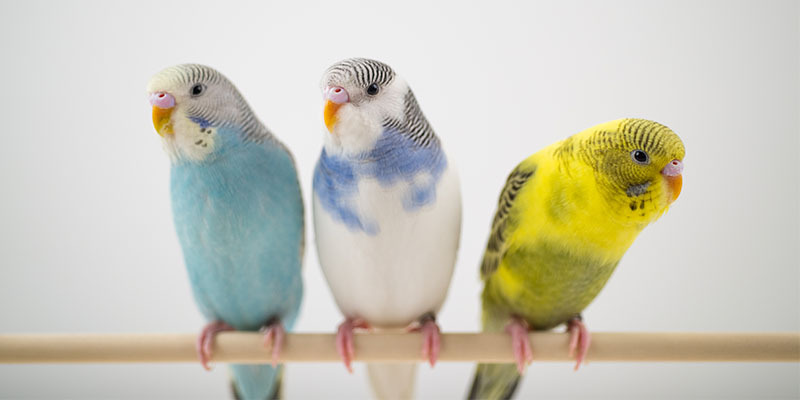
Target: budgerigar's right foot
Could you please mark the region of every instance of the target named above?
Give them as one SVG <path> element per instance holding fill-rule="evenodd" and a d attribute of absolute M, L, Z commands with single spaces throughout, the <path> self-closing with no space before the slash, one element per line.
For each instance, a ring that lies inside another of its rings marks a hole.
<path fill-rule="evenodd" d="M 196 341 L 196 351 L 204 369 L 210 370 L 208 363 L 212 355 L 212 349 L 214 337 L 220 332 L 227 331 L 231 331 L 235 330 L 233 327 L 222 321 L 215 321 L 208 324 L 203 328 Z"/>
<path fill-rule="evenodd" d="M 337 350 L 344 363 L 349 373 L 353 373 L 352 365 L 352 361 L 354 357 L 353 330 L 357 328 L 369 329 L 369 325 L 364 320 L 358 319 L 347 318 L 343 323 L 339 325 L 337 334 L 336 343 Z"/>
<path fill-rule="evenodd" d="M 583 364 L 591 342 L 591 335 L 583 322 L 581 316 L 577 316 L 568 322 L 568 331 L 570 335 L 569 353 L 569 357 L 576 356 L 576 363 L 574 369 L 576 372 L 582 363 Z"/>
<path fill-rule="evenodd" d="M 276 320 L 263 327 L 260 331 L 264 333 L 264 347 L 272 347 L 272 366 L 276 367 L 280 358 L 283 343 L 286 333 L 282 323 L 278 320 Z"/>
<path fill-rule="evenodd" d="M 421 318 L 406 329 L 407 332 L 421 332 L 423 340 L 422 351 L 422 358 L 428 360 L 431 367 L 435 366 L 441 347 L 441 338 L 440 329 L 435 320 L 435 316 L 431 313 L 428 313 Z"/>
<path fill-rule="evenodd" d="M 518 317 L 513 317 L 511 321 L 505 328 L 512 338 L 512 347 L 515 359 L 517 364 L 518 372 L 523 375 L 527 366 L 533 359 L 532 351 L 528 335 L 529 329 L 528 323 Z"/>

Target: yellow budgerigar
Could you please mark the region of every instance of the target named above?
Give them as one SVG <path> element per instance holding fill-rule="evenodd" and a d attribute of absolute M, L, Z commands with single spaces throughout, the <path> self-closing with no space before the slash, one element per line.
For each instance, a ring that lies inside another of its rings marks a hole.
<path fill-rule="evenodd" d="M 518 364 L 479 364 L 469 397 L 476 399 L 511 398 L 526 365 L 533 359 L 527 334 L 529 330 L 548 330 L 566 322 L 570 336 L 570 354 L 576 354 L 576 369 L 584 359 L 590 343 L 590 335 L 582 321 L 581 313 L 602 289 L 623 255 L 643 228 L 660 217 L 680 194 L 685 148 L 679 137 L 664 125 L 643 119 L 620 119 L 596 126 L 543 149 L 522 162 L 512 171 L 501 193 L 481 267 L 481 274 L 484 281 L 482 322 L 484 331 L 507 331 L 512 337 L 512 349 Z"/>

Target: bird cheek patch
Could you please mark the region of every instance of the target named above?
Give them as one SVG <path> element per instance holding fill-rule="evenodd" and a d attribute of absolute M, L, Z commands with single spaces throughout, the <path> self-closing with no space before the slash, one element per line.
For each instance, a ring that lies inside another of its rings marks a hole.
<path fill-rule="evenodd" d="M 204 148 L 208 148 L 211 143 L 213 146 L 213 140 L 215 136 L 214 133 L 214 128 L 210 127 L 200 127 L 199 130 L 200 134 L 198 139 L 194 143 L 194 145 Z"/>
<path fill-rule="evenodd" d="M 629 197 L 636 197 L 646 193 L 650 185 L 650 182 L 645 182 L 645 183 L 628 186 L 626 190 L 626 195 Z"/>

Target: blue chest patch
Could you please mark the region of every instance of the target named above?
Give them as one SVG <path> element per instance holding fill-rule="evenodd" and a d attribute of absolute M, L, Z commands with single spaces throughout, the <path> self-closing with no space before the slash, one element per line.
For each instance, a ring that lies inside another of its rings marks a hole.
<path fill-rule="evenodd" d="M 323 208 L 338 220 L 353 230 L 360 230 L 370 235 L 376 235 L 381 229 L 371 216 L 360 214 L 353 203 L 358 194 L 358 184 L 363 179 L 376 179 L 383 187 L 391 187 L 398 183 L 406 183 L 410 185 L 403 195 L 402 202 L 404 209 L 409 213 L 435 201 L 437 185 L 447 165 L 446 157 L 439 146 L 421 147 L 402 134 L 385 130 L 372 149 L 357 156 L 346 156 L 328 155 L 324 148 L 314 171 L 313 188 Z M 428 174 L 430 179 L 419 179 L 415 181 L 419 174 Z"/>
<path fill-rule="evenodd" d="M 188 118 L 193 122 L 197 124 L 202 128 L 207 128 L 211 126 L 211 123 L 207 120 L 200 117 L 199 117 L 192 116 Z"/>

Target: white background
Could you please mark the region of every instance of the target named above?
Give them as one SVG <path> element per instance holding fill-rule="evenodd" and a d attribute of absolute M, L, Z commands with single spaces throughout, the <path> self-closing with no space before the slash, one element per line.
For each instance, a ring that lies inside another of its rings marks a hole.
<path fill-rule="evenodd" d="M 0 333 L 45 332 L 196 332 L 203 323 L 193 303 L 171 219 L 168 191 L 169 164 L 153 128 L 144 89 L 149 77 L 165 66 L 195 61 L 216 67 L 235 82 L 259 116 L 296 155 L 307 205 L 312 171 L 324 132 L 318 81 L 325 68 L 339 59 L 361 55 L 385 61 L 406 78 L 462 176 L 464 219 L 461 252 L 449 295 L 439 320 L 445 331 L 476 331 L 479 326 L 479 263 L 499 191 L 509 171 L 522 159 L 546 145 L 601 122 L 622 117 L 643 117 L 667 124 L 683 138 L 687 151 L 683 193 L 668 214 L 639 236 L 604 290 L 584 314 L 593 331 L 799 331 L 798 175 L 800 14 L 797 2 L 603 2 L 494 3 L 475 8 L 463 2 L 448 4 L 335 0 L 316 3 L 228 4 L 209 2 L 112 4 L 108 2 L 0 2 L 0 114 L 3 123 L 0 139 Z M 799 364 L 592 364 L 575 374 L 567 363 L 534 363 L 521 387 L 520 398 L 800 397 Z M 0 397 L 145 398 L 218 398 L 228 396 L 225 367 L 206 374 L 197 364 L 155 365 L 58 365 L 0 366 Z M 369 396 L 362 364 L 351 377 L 338 364 L 289 364 L 284 392 L 290 398 Z M 332 332 L 341 317 L 321 276 L 310 225 L 304 275 L 307 293 L 297 331 Z M 419 398 L 460 398 L 467 391 L 473 365 L 442 363 L 433 370 L 422 365 L 416 390 Z"/>

